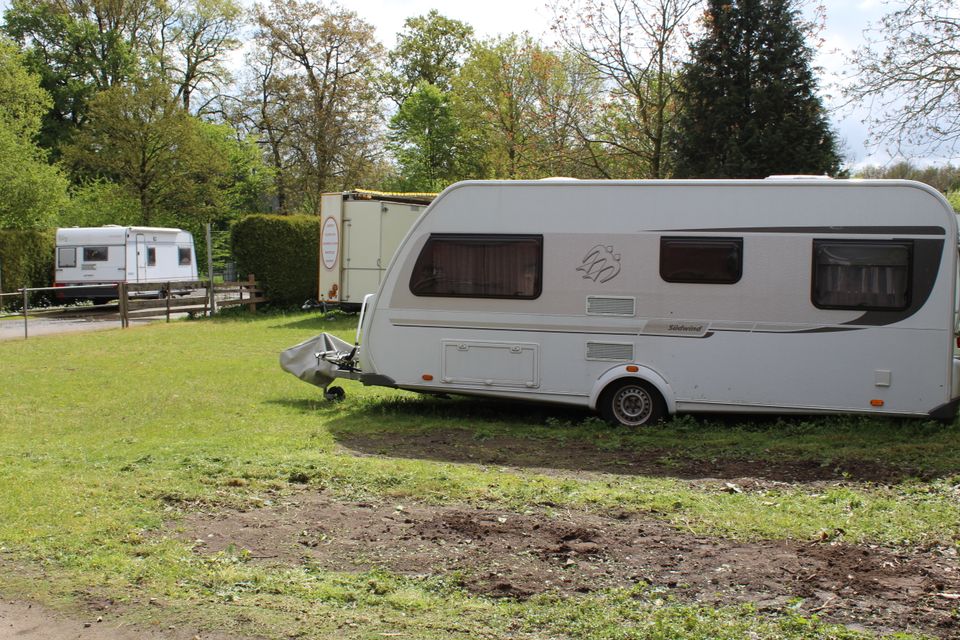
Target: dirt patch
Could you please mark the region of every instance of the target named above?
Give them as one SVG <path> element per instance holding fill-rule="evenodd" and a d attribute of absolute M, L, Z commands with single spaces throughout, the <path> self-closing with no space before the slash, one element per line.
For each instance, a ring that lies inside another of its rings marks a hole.
<path fill-rule="evenodd" d="M 337 435 L 339 444 L 353 453 L 450 462 L 463 462 L 537 469 L 547 473 L 579 474 L 583 472 L 596 472 L 690 479 L 760 479 L 781 482 L 806 482 L 842 480 L 886 483 L 895 483 L 909 477 L 922 476 L 916 469 L 894 467 L 869 460 L 847 460 L 837 461 L 723 458 L 700 460 L 677 456 L 676 452 L 658 449 L 630 450 L 624 449 L 606 450 L 586 441 L 574 440 L 559 443 L 555 440 L 510 437 L 502 435 L 480 438 L 470 431 L 459 429 L 446 429 L 412 434 L 388 433 L 358 434 L 348 433 Z"/>
<path fill-rule="evenodd" d="M 0 640 L 242 640 L 235 634 L 207 632 L 185 625 L 166 624 L 157 629 L 147 629 L 125 623 L 121 611 L 108 602 L 93 606 L 85 613 L 66 613 L 52 610 L 37 604 L 13 600 L 0 600 Z"/>
<path fill-rule="evenodd" d="M 875 630 L 912 630 L 954 638 L 959 623 L 954 614 L 960 589 L 960 566 L 955 549 L 900 550 L 836 543 L 777 541 L 746 543 L 682 533 L 656 520 L 625 514 L 616 518 L 569 510 L 552 514 L 541 511 L 516 512 L 410 504 L 343 503 L 323 494 L 304 492 L 268 509 L 190 516 L 182 523 L 184 539 L 195 542 L 197 552 L 208 553 L 235 548 L 247 549 L 254 560 L 273 563 L 311 563 L 328 570 L 360 571 L 380 566 L 405 575 L 436 575 L 457 572 L 466 588 L 480 595 L 522 597 L 549 591 L 571 594 L 643 582 L 682 601 L 719 605 L 752 602 L 762 611 L 781 611 L 796 598 L 803 599 L 799 610 L 828 620 Z"/>

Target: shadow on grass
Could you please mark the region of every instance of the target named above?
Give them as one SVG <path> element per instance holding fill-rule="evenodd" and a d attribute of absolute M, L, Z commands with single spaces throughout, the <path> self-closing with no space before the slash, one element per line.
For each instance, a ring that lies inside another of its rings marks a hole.
<path fill-rule="evenodd" d="M 541 471 L 592 472 L 697 479 L 758 479 L 783 482 L 841 481 L 896 483 L 915 477 L 926 480 L 960 474 L 960 455 L 950 443 L 956 441 L 957 426 L 918 421 L 900 421 L 848 416 L 832 417 L 684 416 L 648 429 L 629 430 L 608 425 L 586 410 L 477 399 L 404 398 L 347 400 L 341 412 L 326 423 L 339 445 L 356 454 L 537 469 Z M 316 411 L 314 401 L 295 401 L 289 406 Z"/>

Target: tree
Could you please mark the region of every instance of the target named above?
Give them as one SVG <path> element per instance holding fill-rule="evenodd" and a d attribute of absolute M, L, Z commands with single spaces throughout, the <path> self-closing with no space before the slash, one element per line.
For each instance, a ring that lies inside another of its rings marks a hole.
<path fill-rule="evenodd" d="M 636 159 L 626 163 L 647 177 L 662 178 L 669 174 L 666 145 L 673 117 L 680 54 L 685 47 L 685 28 L 694 9 L 702 0 L 570 0 L 556 6 L 554 27 L 568 48 L 586 61 L 606 84 L 611 96 L 604 106 L 607 126 L 594 131 L 580 129 L 585 142 L 603 145 L 616 156 Z"/>
<path fill-rule="evenodd" d="M 855 50 L 847 62 L 856 70 L 844 91 L 850 100 L 870 106 L 871 134 L 874 143 L 891 142 L 899 152 L 909 147 L 953 153 L 960 141 L 960 50 L 957 45 L 960 40 L 960 8 L 954 0 L 909 0 L 899 9 L 885 16 L 878 29 L 868 32 L 868 43 Z"/>
<path fill-rule="evenodd" d="M 210 221 L 223 213 L 222 195 L 229 182 L 229 166 L 221 148 L 211 143 L 201 122 L 186 112 L 179 101 L 171 95 L 167 86 L 158 80 L 139 86 L 117 86 L 100 93 L 91 101 L 88 123 L 64 150 L 64 162 L 72 168 L 76 180 L 105 180 L 123 185 L 139 204 L 140 224 L 149 225 L 168 221 L 177 222 L 196 220 Z"/>
<path fill-rule="evenodd" d="M 856 173 L 854 177 L 868 179 L 902 179 L 913 180 L 925 183 L 946 194 L 960 190 L 960 167 L 951 164 L 941 165 L 918 166 L 906 161 L 900 161 L 887 166 L 862 166 Z"/>
<path fill-rule="evenodd" d="M 255 10 L 257 29 L 255 38 L 260 49 L 259 57 L 268 61 L 269 75 L 262 78 L 260 107 L 265 109 L 270 120 L 254 117 L 256 130 L 273 141 L 271 156 L 289 202 L 295 194 L 301 201 L 288 203 L 288 207 L 315 213 L 319 211 L 320 195 L 325 191 L 351 188 L 362 183 L 381 152 L 382 114 L 374 85 L 375 69 L 383 48 L 375 41 L 373 27 L 357 17 L 355 13 L 308 0 L 272 0 L 268 6 L 257 6 Z"/>
<path fill-rule="evenodd" d="M 0 38 L 0 228 L 10 229 L 47 228 L 55 225 L 56 218 L 66 201 L 67 181 L 58 168 L 47 164 L 47 154 L 35 144 L 42 117 L 50 103 L 50 97 L 39 87 L 39 77 L 26 69 L 24 57 L 18 53 L 15 44 Z"/>
<path fill-rule="evenodd" d="M 812 53 L 806 45 L 801 24 L 791 0 L 710 0 L 704 20 L 705 34 L 694 44 L 692 60 L 683 71 L 679 96 L 680 115 L 677 121 L 675 173 L 678 177 L 722 177 L 759 178 L 774 174 L 836 174 L 840 168 L 840 157 L 820 99 L 816 95 L 816 84 L 810 64 Z"/>
<path fill-rule="evenodd" d="M 226 56 L 241 44 L 237 37 L 242 21 L 242 10 L 237 0 L 178 0 L 170 9 L 162 24 L 154 45 L 154 54 L 161 68 L 161 73 L 175 88 L 176 94 L 182 101 L 184 108 L 190 111 L 192 106 L 192 98 L 197 91 L 204 88 L 211 94 L 197 109 L 201 114 L 231 77 L 226 65 Z"/>
<path fill-rule="evenodd" d="M 423 80 L 415 92 L 406 98 L 389 125 L 389 147 L 398 161 L 401 178 L 397 188 L 410 191 L 439 191 L 456 180 L 471 177 L 480 177 L 478 151 L 463 134 L 460 123 L 454 112 L 450 94 Z"/>
<path fill-rule="evenodd" d="M 578 131 L 591 129 L 593 119 L 593 99 L 600 87 L 577 57 L 552 51 L 535 42 L 528 34 L 514 34 L 477 43 L 454 82 L 454 108 L 464 136 L 482 147 L 484 172 L 487 176 L 510 179 L 537 178 L 558 175 L 597 175 L 596 166 Z"/>
<path fill-rule="evenodd" d="M 396 47 L 387 54 L 387 64 L 389 71 L 384 80 L 384 93 L 399 105 L 424 82 L 436 87 L 442 92 L 451 91 L 453 79 L 472 46 L 473 28 L 460 21 L 444 17 L 435 10 L 431 10 L 424 16 L 408 18 L 404 24 L 404 30 L 398 34 Z"/>
<path fill-rule="evenodd" d="M 45 148 L 54 148 L 63 141 L 85 120 L 88 102 L 96 93 L 143 75 L 149 38 L 156 32 L 161 14 L 153 0 L 13 0 L 5 15 L 4 31 L 26 50 L 30 67 L 41 75 L 41 85 L 53 97 L 53 106 L 45 117 L 40 142 Z"/>

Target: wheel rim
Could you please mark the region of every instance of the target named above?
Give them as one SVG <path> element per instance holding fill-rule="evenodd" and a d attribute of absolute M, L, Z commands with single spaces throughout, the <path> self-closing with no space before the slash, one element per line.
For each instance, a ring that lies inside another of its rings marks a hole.
<path fill-rule="evenodd" d="M 645 424 L 650 418 L 653 412 L 653 401 L 649 391 L 639 386 L 631 385 L 618 390 L 613 398 L 613 410 L 617 420 L 623 424 L 633 426 Z"/>

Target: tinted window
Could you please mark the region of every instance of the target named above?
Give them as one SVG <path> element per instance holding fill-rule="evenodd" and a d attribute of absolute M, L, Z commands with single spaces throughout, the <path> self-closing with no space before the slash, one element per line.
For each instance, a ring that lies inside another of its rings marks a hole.
<path fill-rule="evenodd" d="M 828 309 L 856 309 L 903 310 L 910 304 L 909 289 L 912 255 L 912 241 L 866 241 L 814 240 L 814 266 L 812 299 L 815 306 Z"/>
<path fill-rule="evenodd" d="M 156 248 L 152 247 L 147 247 L 147 266 L 156 266 Z"/>
<path fill-rule="evenodd" d="M 666 282 L 689 283 L 730 284 L 740 281 L 742 273 L 743 238 L 714 238 L 662 237 L 660 245 L 660 275 Z"/>
<path fill-rule="evenodd" d="M 192 261 L 191 256 L 191 251 L 189 247 L 178 247 L 178 255 L 179 265 L 191 265 Z"/>
<path fill-rule="evenodd" d="M 59 267 L 76 267 L 76 247 L 61 247 L 57 249 L 57 263 Z"/>
<path fill-rule="evenodd" d="M 83 262 L 91 262 L 108 261 L 108 247 L 104 246 L 97 246 L 95 247 L 84 247 L 83 252 Z"/>
<path fill-rule="evenodd" d="M 411 292 L 420 296 L 534 299 L 540 295 L 542 274 L 542 236 L 518 235 L 469 235 L 437 234 L 430 237 L 418 257 L 410 281 Z"/>

